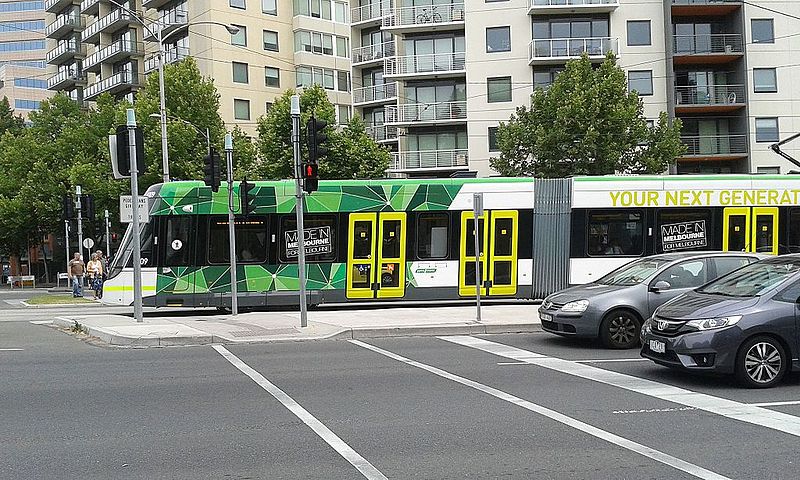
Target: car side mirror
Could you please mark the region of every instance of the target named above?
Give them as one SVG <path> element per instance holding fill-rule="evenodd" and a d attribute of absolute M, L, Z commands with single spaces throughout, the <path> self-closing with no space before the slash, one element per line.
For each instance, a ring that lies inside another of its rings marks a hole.
<path fill-rule="evenodd" d="M 671 289 L 671 284 L 666 281 L 662 280 L 657 282 L 653 285 L 651 285 L 650 290 L 652 292 L 656 293 L 662 291 Z"/>

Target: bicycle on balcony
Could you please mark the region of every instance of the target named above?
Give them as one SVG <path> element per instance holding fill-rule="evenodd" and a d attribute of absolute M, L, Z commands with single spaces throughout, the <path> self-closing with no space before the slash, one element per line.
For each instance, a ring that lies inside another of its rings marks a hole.
<path fill-rule="evenodd" d="M 431 23 L 439 23 L 443 21 L 442 17 L 436 10 L 436 5 L 431 8 L 424 8 L 416 17 L 416 24 Z"/>

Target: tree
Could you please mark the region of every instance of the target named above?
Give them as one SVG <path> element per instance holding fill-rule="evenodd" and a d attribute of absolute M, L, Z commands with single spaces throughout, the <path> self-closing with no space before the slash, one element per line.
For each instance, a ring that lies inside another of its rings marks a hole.
<path fill-rule="evenodd" d="M 661 115 L 657 124 L 651 130 L 643 115 L 643 104 L 636 91 L 629 92 L 624 71 L 616 65 L 616 58 L 610 52 L 602 64 L 595 69 L 586 55 L 567 64 L 566 70 L 559 74 L 549 89 L 536 89 L 531 98 L 531 107 L 519 106 L 508 122 L 500 124 L 497 134 L 500 157 L 491 159 L 489 164 L 502 175 L 511 176 L 564 177 L 576 175 L 599 175 L 617 172 L 636 173 L 663 173 L 676 158 L 685 152 L 685 147 L 680 141 L 681 122 L 676 119 L 671 125 L 666 114 Z"/>
<path fill-rule="evenodd" d="M 11 107 L 7 97 L 4 96 L 2 100 L 0 100 L 0 139 L 5 132 L 18 133 L 24 126 L 24 121 L 21 115 L 14 115 L 14 111 Z"/>
<path fill-rule="evenodd" d="M 359 179 L 380 178 L 384 177 L 390 161 L 390 155 L 388 150 L 380 146 L 367 135 L 364 122 L 358 117 L 353 117 L 350 121 L 341 131 L 336 133 L 333 138 L 330 153 L 320 166 L 319 174 L 321 178 L 332 179 Z"/>

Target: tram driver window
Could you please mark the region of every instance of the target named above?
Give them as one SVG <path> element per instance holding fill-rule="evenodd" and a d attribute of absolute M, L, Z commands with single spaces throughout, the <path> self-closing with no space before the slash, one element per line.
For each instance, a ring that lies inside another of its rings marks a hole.
<path fill-rule="evenodd" d="M 266 262 L 267 252 L 267 238 L 266 219 L 262 217 L 251 217 L 247 219 L 239 218 L 235 219 L 236 249 L 236 259 L 238 263 L 247 264 L 261 264 Z M 209 222 L 208 264 L 226 264 L 230 262 L 229 231 L 227 217 L 212 217 Z"/>
<path fill-rule="evenodd" d="M 587 234 L 587 252 L 589 256 L 622 256 L 641 255 L 643 251 L 643 221 L 641 211 L 594 211 L 589 214 Z"/>
<path fill-rule="evenodd" d="M 443 259 L 447 258 L 449 216 L 445 213 L 429 213 L 420 215 L 418 219 L 417 238 L 417 257 L 420 259 Z"/>
<path fill-rule="evenodd" d="M 306 262 L 330 262 L 336 258 L 335 248 L 336 244 L 336 217 L 332 215 L 305 215 L 304 220 L 304 229 L 306 240 L 304 244 L 305 248 Z M 280 248 L 280 261 L 286 263 L 297 263 L 297 225 L 295 215 L 282 217 L 279 240 Z"/>

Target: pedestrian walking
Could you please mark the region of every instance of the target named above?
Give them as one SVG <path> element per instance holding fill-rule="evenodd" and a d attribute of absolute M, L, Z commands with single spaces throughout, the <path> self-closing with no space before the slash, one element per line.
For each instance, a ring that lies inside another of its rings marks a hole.
<path fill-rule="evenodd" d="M 97 253 L 91 255 L 92 256 L 86 268 L 90 281 L 90 288 L 94 291 L 93 300 L 98 300 L 98 293 L 102 289 L 103 277 L 102 279 L 103 271 L 102 264 Z"/>
<path fill-rule="evenodd" d="M 75 252 L 73 259 L 68 263 L 68 272 L 69 278 L 72 284 L 73 293 L 73 297 L 82 297 L 83 295 L 82 291 L 83 279 L 85 272 L 85 265 L 79 252 Z"/>
<path fill-rule="evenodd" d="M 98 255 L 102 268 L 102 276 L 101 274 L 102 281 L 100 285 L 100 289 L 98 293 L 98 298 L 102 299 L 103 293 L 103 286 L 108 274 L 108 268 L 109 262 L 108 258 L 104 256 L 102 250 L 97 250 L 96 253 Z"/>

